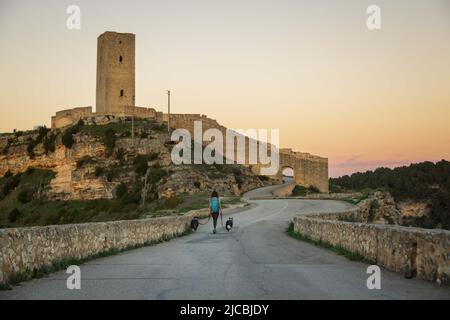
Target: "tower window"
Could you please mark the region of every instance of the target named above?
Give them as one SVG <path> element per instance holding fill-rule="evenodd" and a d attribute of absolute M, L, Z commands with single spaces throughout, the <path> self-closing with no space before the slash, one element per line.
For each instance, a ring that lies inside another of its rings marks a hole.
<path fill-rule="evenodd" d="M 119 62 L 123 62 L 123 57 L 121 55 L 119 58 Z"/>
<path fill-rule="evenodd" d="M 124 93 L 124 91 L 122 88 L 120 91 L 120 97 L 123 97 Z"/>

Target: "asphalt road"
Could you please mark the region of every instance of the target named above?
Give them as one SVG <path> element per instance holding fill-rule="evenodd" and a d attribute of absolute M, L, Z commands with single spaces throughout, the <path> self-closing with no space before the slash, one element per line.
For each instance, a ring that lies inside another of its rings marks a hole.
<path fill-rule="evenodd" d="M 230 233 L 220 227 L 217 234 L 212 234 L 212 222 L 199 228 L 196 233 L 154 246 L 133 250 L 114 256 L 94 260 L 81 266 L 81 290 L 68 290 L 66 286 L 67 275 L 63 270 L 41 279 L 28 281 L 9 291 L 0 291 L 0 299 L 450 299 L 449 287 L 443 287 L 417 279 L 406 279 L 401 275 L 382 269 L 380 290 L 369 290 L 365 284 L 369 275 L 365 272 L 368 265 L 361 262 L 353 262 L 328 250 L 289 237 L 285 231 L 291 218 L 295 215 L 315 211 L 329 212 L 346 209 L 350 204 L 336 201 L 302 200 L 257 200 L 252 202 L 250 209 L 230 214 L 234 217 L 235 229 Z M 272 186 L 250 192 L 247 196 L 260 196 L 272 191 Z"/>

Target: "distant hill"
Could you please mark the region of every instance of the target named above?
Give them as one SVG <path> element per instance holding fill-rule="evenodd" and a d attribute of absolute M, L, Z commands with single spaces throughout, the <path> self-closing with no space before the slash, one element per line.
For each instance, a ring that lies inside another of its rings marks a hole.
<path fill-rule="evenodd" d="M 353 191 L 360 191 L 365 189 L 376 190 L 385 190 L 391 193 L 396 201 L 403 201 L 410 200 L 426 202 L 431 210 L 428 216 L 417 219 L 416 224 L 418 226 L 431 228 L 438 226 L 446 229 L 450 229 L 450 162 L 443 160 L 436 163 L 428 161 L 392 169 L 386 168 L 379 168 L 373 171 L 361 172 L 330 179 L 330 188 L 331 192 Z"/>

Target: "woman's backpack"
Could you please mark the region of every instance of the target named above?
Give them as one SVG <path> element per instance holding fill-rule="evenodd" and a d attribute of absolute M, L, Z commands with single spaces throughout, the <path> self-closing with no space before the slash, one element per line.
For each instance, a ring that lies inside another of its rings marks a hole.
<path fill-rule="evenodd" d="M 211 199 L 211 212 L 216 213 L 220 212 L 219 211 L 219 202 L 218 198 L 214 197 L 212 198 Z"/>

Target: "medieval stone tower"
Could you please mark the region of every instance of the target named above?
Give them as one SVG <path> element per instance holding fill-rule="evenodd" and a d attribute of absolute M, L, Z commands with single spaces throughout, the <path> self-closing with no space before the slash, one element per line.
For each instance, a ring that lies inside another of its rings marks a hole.
<path fill-rule="evenodd" d="M 108 31 L 100 35 L 97 42 L 97 73 L 96 96 L 96 113 L 114 114 L 123 113 L 126 106 L 135 106 L 135 35 L 130 33 L 120 33 Z"/>

